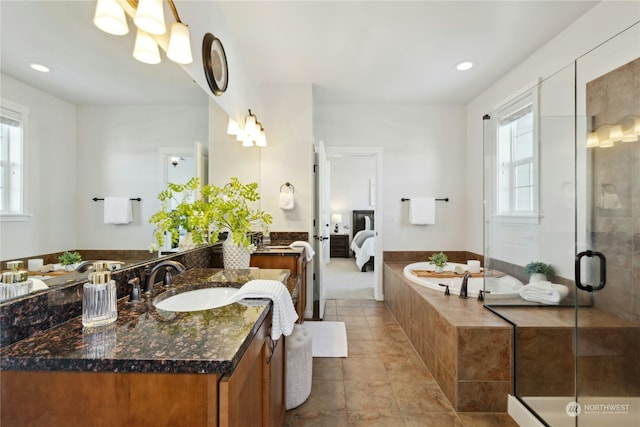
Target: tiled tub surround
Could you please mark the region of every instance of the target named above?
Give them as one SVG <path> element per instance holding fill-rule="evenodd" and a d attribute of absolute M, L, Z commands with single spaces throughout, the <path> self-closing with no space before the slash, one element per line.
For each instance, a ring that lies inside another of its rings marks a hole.
<path fill-rule="evenodd" d="M 640 396 L 640 367 L 638 356 L 640 352 L 640 328 L 637 323 L 627 321 L 597 308 L 580 308 L 578 318 L 578 336 L 576 337 L 574 308 L 562 307 L 493 307 L 496 312 L 515 323 L 517 340 L 516 359 L 516 394 L 523 397 L 540 396 L 574 396 L 577 388 L 581 396 Z"/>
<path fill-rule="evenodd" d="M 513 326 L 483 307 L 482 303 L 474 299 L 461 299 L 456 295 L 445 296 L 442 292 L 431 290 L 412 283 L 403 277 L 403 268 L 410 262 L 425 260 L 431 253 L 393 254 L 389 256 L 385 253 L 383 278 L 385 302 L 401 327 L 435 378 L 455 410 L 459 412 L 505 412 L 507 408 L 507 394 L 512 393 L 513 353 Z M 473 258 L 465 251 L 456 256 L 448 255 L 452 262 L 463 262 Z"/>
<path fill-rule="evenodd" d="M 114 326 L 98 329 L 103 332 L 100 337 L 84 331 L 79 317 L 6 347 L 0 349 L 0 370 L 42 371 L 149 372 L 184 373 L 226 373 L 231 372 L 244 352 L 246 346 L 269 311 L 271 301 L 258 299 L 254 304 L 248 305 L 237 303 L 215 309 L 184 313 L 161 313 L 152 306 L 149 298 L 137 304 L 129 304 L 126 296 L 118 301 L 118 318 Z M 230 275 L 226 270 L 204 268 L 192 270 L 177 276 L 174 283 L 176 288 L 190 284 L 207 282 L 214 286 L 238 286 L 250 279 L 265 279 L 287 281 L 290 274 L 285 270 L 238 270 Z M 154 296 L 164 290 L 161 285 L 156 285 Z M 237 271 L 247 272 L 238 277 Z"/>

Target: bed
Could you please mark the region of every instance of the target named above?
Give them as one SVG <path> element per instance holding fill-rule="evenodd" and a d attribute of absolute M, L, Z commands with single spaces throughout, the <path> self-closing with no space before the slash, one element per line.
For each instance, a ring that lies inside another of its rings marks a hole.
<path fill-rule="evenodd" d="M 375 242 L 374 219 L 374 210 L 353 210 L 352 224 L 353 236 L 350 247 L 354 254 L 357 266 L 362 272 L 366 272 L 368 268 L 372 271 L 374 268 Z"/>

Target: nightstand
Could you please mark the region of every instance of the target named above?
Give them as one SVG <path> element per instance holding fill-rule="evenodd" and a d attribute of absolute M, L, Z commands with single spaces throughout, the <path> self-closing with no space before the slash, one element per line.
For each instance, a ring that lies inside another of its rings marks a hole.
<path fill-rule="evenodd" d="M 349 249 L 349 234 L 330 234 L 330 257 L 340 257 L 349 258 L 350 254 Z"/>

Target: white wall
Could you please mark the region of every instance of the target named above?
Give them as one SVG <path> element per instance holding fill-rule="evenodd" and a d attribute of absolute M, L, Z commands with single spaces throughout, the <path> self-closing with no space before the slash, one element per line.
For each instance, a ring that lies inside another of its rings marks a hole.
<path fill-rule="evenodd" d="M 4 260 L 59 251 L 74 247 L 77 233 L 75 203 L 76 185 L 76 110 L 75 106 L 24 84 L 8 76 L 0 75 L 3 98 L 30 108 L 29 124 L 25 152 L 26 204 L 27 212 L 31 215 L 26 222 L 0 222 L 0 259 Z"/>
<path fill-rule="evenodd" d="M 481 212 L 483 208 L 482 162 L 474 159 L 482 159 L 483 147 L 483 116 L 513 97 L 532 82 L 540 78 L 544 79 L 564 68 L 576 59 L 631 25 L 640 20 L 640 5 L 635 1 L 604 1 L 595 6 L 562 33 L 531 56 L 467 105 L 467 121 L 466 125 L 467 139 L 467 159 L 466 168 L 468 172 L 466 184 L 466 196 L 469 206 L 466 215 L 466 221 L 469 225 L 466 243 L 467 250 L 482 254 L 483 242 L 483 225 Z M 554 242 L 564 246 L 571 242 Z"/>
<path fill-rule="evenodd" d="M 225 16 L 217 1 L 182 1 L 177 5 L 180 14 L 181 20 L 189 25 L 191 38 L 190 39 L 194 63 L 181 66 L 205 92 L 230 116 L 238 120 L 247 115 L 250 108 L 261 117 L 265 108 L 263 104 L 259 87 L 252 78 L 241 55 L 237 55 L 241 50 L 226 21 Z M 203 70 L 201 51 L 203 36 L 208 32 L 219 38 L 225 50 L 229 72 L 229 81 L 227 91 L 221 96 L 214 96 L 208 87 Z"/>
<path fill-rule="evenodd" d="M 384 251 L 407 250 L 462 250 L 465 246 L 467 229 L 466 218 L 467 203 L 465 199 L 466 171 L 467 158 L 465 151 L 465 111 L 463 106 L 438 106 L 316 105 L 314 117 L 315 140 L 323 140 L 326 146 L 362 146 L 383 148 L 383 183 L 376 183 L 382 185 L 384 218 L 376 218 L 376 223 L 384 222 L 383 247 Z M 424 226 L 410 225 L 408 221 L 408 204 L 399 199 L 413 196 L 450 197 L 450 202 L 436 202 L 436 224 Z M 482 165 L 482 156 L 472 160 Z"/>
<path fill-rule="evenodd" d="M 160 166 L 158 148 L 163 147 L 194 147 L 194 141 L 206 142 L 208 138 L 208 106 L 78 106 L 77 135 L 78 144 L 77 185 L 75 203 L 78 214 L 77 228 L 83 231 L 77 235 L 77 245 L 78 249 L 146 249 L 152 241 L 153 226 L 148 223 L 148 218 L 161 207 L 156 195 L 163 189 L 160 184 Z M 93 202 L 92 197 L 118 196 L 141 197 L 142 202 L 133 202 L 133 223 L 125 225 L 103 224 L 103 202 Z"/>
<path fill-rule="evenodd" d="M 261 208 L 273 215 L 272 231 L 308 231 L 310 238 L 313 234 L 314 199 L 313 150 L 313 106 L 311 85 L 300 84 L 298 85 L 267 85 L 262 88 L 262 93 L 266 106 L 265 111 L 258 116 L 263 117 L 268 146 L 260 149 L 260 174 Z M 280 187 L 284 182 L 290 182 L 295 190 L 295 209 L 286 211 L 278 207 Z"/>

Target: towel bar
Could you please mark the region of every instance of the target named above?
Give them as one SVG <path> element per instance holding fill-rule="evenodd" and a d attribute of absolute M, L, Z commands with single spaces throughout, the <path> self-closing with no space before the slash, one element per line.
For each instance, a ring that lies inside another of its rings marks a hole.
<path fill-rule="evenodd" d="M 104 200 L 104 198 L 100 198 L 94 197 L 92 200 L 95 202 Z M 130 200 L 135 201 L 141 202 L 141 198 L 139 197 L 135 198 L 130 198 Z"/>
<path fill-rule="evenodd" d="M 448 196 L 447 198 L 437 198 L 434 200 L 439 201 L 443 201 L 448 202 L 449 200 Z M 410 198 L 401 198 L 401 202 L 410 201 Z"/>

